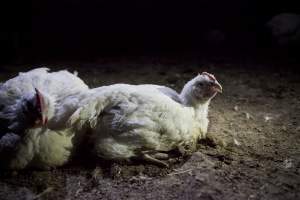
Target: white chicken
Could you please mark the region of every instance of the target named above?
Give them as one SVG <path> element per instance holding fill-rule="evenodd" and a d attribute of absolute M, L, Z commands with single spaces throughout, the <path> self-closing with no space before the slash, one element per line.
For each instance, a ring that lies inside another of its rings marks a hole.
<path fill-rule="evenodd" d="M 208 125 L 208 108 L 211 100 L 217 93 L 222 91 L 222 88 L 214 76 L 208 73 L 204 72 L 188 82 L 184 87 L 180 95 L 171 89 L 162 86 L 152 85 L 135 85 L 119 84 L 97 88 L 90 91 L 89 103 L 78 109 L 71 117 L 69 123 L 78 134 L 84 137 L 87 132 L 91 134 L 90 139 L 94 145 L 94 153 L 101 158 L 113 160 L 123 160 L 128 161 L 132 159 L 141 159 L 145 160 L 166 166 L 169 165 L 164 160 L 169 158 L 168 152 L 178 148 L 189 146 L 190 150 L 194 150 L 198 139 L 205 138 Z"/>
<path fill-rule="evenodd" d="M 73 135 L 65 126 L 66 122 L 79 105 L 80 100 L 83 99 L 85 93 L 89 88 L 81 79 L 67 71 L 49 72 L 48 68 L 38 68 L 25 73 L 21 73 L 17 76 L 7 81 L 0 86 L 0 126 L 1 130 L 0 141 L 0 167 L 10 169 L 21 169 L 31 166 L 41 168 L 48 168 L 62 165 L 68 160 L 72 146 L 72 139 Z"/>
<path fill-rule="evenodd" d="M 48 127 L 56 129 L 63 126 L 69 116 L 76 108 L 78 100 L 77 95 L 88 90 L 88 86 L 79 78 L 75 75 L 70 73 L 66 70 L 48 73 L 49 68 L 38 68 L 25 73 L 21 73 L 17 76 L 7 81 L 0 86 L 0 119 L 1 135 L 3 135 L 7 132 L 12 132 L 18 134 L 22 134 L 26 128 L 44 125 L 47 123 Z"/>

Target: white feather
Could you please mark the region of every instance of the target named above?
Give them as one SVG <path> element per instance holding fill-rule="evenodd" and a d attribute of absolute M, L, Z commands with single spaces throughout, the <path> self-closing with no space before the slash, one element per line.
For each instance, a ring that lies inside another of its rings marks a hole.
<path fill-rule="evenodd" d="M 203 104 L 200 104 L 194 107 L 187 105 L 181 104 L 171 98 L 173 97 L 167 95 L 160 90 L 163 86 L 151 85 L 137 85 L 115 84 L 117 85 L 105 86 L 91 90 L 90 97 L 88 103 L 80 108 L 75 113 L 70 119 L 70 124 L 79 135 L 84 135 L 86 130 L 82 127 L 89 127 L 92 131 L 96 154 L 100 157 L 117 160 L 126 160 L 133 157 L 138 157 L 141 150 L 169 151 L 176 148 L 181 144 L 190 144 L 195 145 L 197 140 L 206 136 L 208 121 L 207 117 L 209 101 Z M 184 98 L 182 102 L 187 102 Z"/>
<path fill-rule="evenodd" d="M 9 80 L 2 84 L 0 90 L 0 100 L 2 107 L 0 105 L 0 119 L 15 119 L 19 112 L 18 110 L 26 98 L 32 96 L 36 88 L 44 94 L 49 102 L 48 122 L 47 127 L 39 128 L 29 128 L 24 130 L 24 134 L 16 143 L 9 134 L 4 136 L 0 139 L 0 162 L 3 167 L 11 169 L 22 169 L 26 167 L 50 168 L 62 165 L 68 161 L 72 147 L 72 140 L 73 136 L 69 129 L 66 128 L 66 123 L 70 115 L 72 115 L 80 105 L 80 101 L 86 98 L 88 87 L 81 79 L 66 70 L 50 73 L 48 68 L 38 68 L 25 73 L 21 73 L 16 77 Z M 12 126 L 22 123 L 22 121 L 13 121 Z M 8 144 L 12 144 L 13 148 L 8 148 Z"/>
<path fill-rule="evenodd" d="M 1 162 L 0 166 L 7 169 L 11 169 L 18 170 L 23 169 L 27 167 L 32 167 L 42 169 L 49 169 L 55 167 L 61 166 L 69 161 L 73 145 L 72 142 L 73 135 L 67 128 L 62 132 L 42 128 L 28 129 L 24 137 L 20 138 L 15 142 L 16 138 L 9 137 L 6 135 L 0 139 L 0 144 L 9 142 L 11 143 L 12 138 L 14 139 L 13 146 L 9 147 L 11 148 L 6 147 L 5 152 L 6 155 L 2 155 L 3 151 L 4 150 L 0 151 L 0 156 Z"/>

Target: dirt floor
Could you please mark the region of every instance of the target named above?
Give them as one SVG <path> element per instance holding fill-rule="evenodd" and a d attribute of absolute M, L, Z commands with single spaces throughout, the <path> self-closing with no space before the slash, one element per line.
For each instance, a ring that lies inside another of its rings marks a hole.
<path fill-rule="evenodd" d="M 212 101 L 209 114 L 210 121 L 209 136 L 212 140 L 204 140 L 199 145 L 198 151 L 188 158 L 181 158 L 168 169 L 144 163 L 131 164 L 92 162 L 88 159 L 77 159 L 65 167 L 49 171 L 28 170 L 19 172 L 1 172 L 0 179 L 0 199 L 136 199 L 205 199 L 210 200 L 217 199 L 221 200 L 226 199 L 300 199 L 300 78 L 297 64 L 264 59 L 254 60 L 246 58 L 234 59 L 219 58 L 203 59 L 187 57 L 177 58 L 147 57 L 131 58 L 111 58 L 95 60 L 88 62 L 50 62 L 46 64 L 58 69 L 66 68 L 70 70 L 77 70 L 80 76 L 92 87 L 122 82 L 127 83 L 150 83 L 166 85 L 180 91 L 185 82 L 195 76 L 198 72 L 207 71 L 213 73 L 223 86 L 224 92 Z M 0 80 L 4 80 L 16 74 L 19 67 L 3 66 L 0 70 Z M 24 67 L 23 72 L 29 68 Z"/>

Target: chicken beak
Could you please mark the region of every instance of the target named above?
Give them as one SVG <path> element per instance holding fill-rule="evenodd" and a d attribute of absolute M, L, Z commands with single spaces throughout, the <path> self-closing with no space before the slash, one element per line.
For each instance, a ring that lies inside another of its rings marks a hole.
<path fill-rule="evenodd" d="M 222 93 L 222 88 L 221 84 L 216 81 L 215 81 L 213 85 L 214 90 L 217 92 Z"/>

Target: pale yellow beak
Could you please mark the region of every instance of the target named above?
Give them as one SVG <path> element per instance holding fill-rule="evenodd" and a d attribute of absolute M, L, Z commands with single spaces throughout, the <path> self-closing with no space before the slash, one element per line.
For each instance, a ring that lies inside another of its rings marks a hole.
<path fill-rule="evenodd" d="M 216 91 L 220 93 L 222 93 L 222 89 L 223 91 L 221 84 L 217 81 L 215 81 L 214 84 L 214 86 L 213 86 L 215 90 Z"/>

